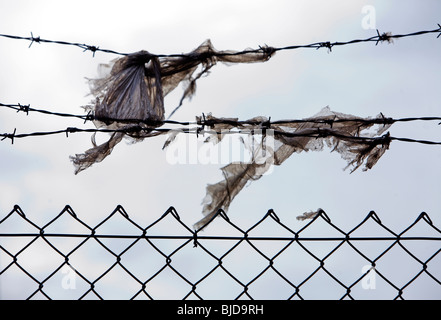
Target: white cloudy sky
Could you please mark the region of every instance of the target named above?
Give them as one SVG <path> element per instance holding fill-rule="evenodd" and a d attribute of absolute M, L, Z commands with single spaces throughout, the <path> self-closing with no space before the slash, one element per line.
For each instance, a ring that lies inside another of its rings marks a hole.
<path fill-rule="evenodd" d="M 377 31 L 362 29 L 362 6 L 371 5 L 376 9 L 376 27 L 382 32 L 403 33 L 435 29 L 440 21 L 441 3 L 435 0 L 415 1 L 225 1 L 59 1 L 0 1 L 0 33 L 23 36 L 35 35 L 47 39 L 85 43 L 122 52 L 134 52 L 142 49 L 155 53 L 174 53 L 189 52 L 208 38 L 217 49 L 240 50 L 265 44 L 276 47 L 322 41 L 343 41 L 374 36 Z M 197 94 L 174 115 L 175 120 L 192 120 L 203 113 L 245 119 L 260 115 L 278 119 L 311 117 L 327 105 L 333 110 L 358 116 L 375 116 L 381 112 L 388 117 L 439 116 L 440 90 L 440 40 L 433 34 L 397 40 L 392 44 L 367 43 L 333 48 L 331 54 L 325 50 L 304 49 L 278 52 L 270 61 L 259 64 L 230 66 L 216 65 L 208 77 L 199 80 Z M 83 152 L 91 146 L 89 134 L 78 133 L 70 135 L 16 139 L 12 145 L 8 139 L 0 143 L 0 217 L 5 216 L 16 203 L 36 222 L 46 223 L 67 204 L 71 205 L 80 217 L 93 225 L 105 217 L 119 204 L 123 205 L 131 217 L 142 225 L 155 220 L 170 206 L 174 206 L 189 226 L 200 219 L 206 184 L 218 182 L 222 177 L 218 165 L 170 165 L 162 148 L 164 136 L 132 145 L 120 143 L 106 160 L 75 176 L 69 155 Z M 355 226 L 371 210 L 375 210 L 385 224 L 398 232 L 410 224 L 422 211 L 426 211 L 437 225 L 441 224 L 440 209 L 441 147 L 392 142 L 390 149 L 371 171 L 350 173 L 342 170 L 347 164 L 339 155 L 327 151 L 295 155 L 271 173 L 246 187 L 233 202 L 228 213 L 232 220 L 249 227 L 272 207 L 280 218 L 295 229 L 304 225 L 294 217 L 306 211 L 322 207 L 335 223 L 345 229 Z M 96 77 L 98 65 L 114 59 L 115 55 L 98 52 L 92 58 L 92 53 L 73 47 L 34 43 L 30 49 L 27 41 L 0 38 L 0 102 L 28 104 L 35 108 L 78 114 L 91 99 L 85 77 Z M 84 126 L 81 120 L 68 120 L 31 113 L 27 116 L 23 113 L 0 109 L 0 132 L 11 132 L 16 128 L 18 133 L 63 129 L 70 126 Z M 396 124 L 390 130 L 392 136 L 416 138 L 441 141 L 440 127 L 435 123 Z M 182 94 L 179 88 L 166 99 L 166 111 L 171 112 Z"/>

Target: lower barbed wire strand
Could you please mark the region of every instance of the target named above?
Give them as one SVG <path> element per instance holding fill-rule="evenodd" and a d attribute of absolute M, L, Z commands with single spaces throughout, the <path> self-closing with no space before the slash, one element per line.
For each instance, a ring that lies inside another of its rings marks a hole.
<path fill-rule="evenodd" d="M 166 134 L 170 132 L 173 132 L 198 135 L 203 134 L 223 135 L 226 134 L 254 134 L 256 130 L 240 130 L 234 131 L 230 130 L 226 131 L 202 130 L 198 127 L 190 128 L 157 128 L 135 127 L 120 129 L 79 128 L 75 127 L 67 127 L 69 128 L 51 131 L 41 131 L 26 133 L 17 133 L 15 129 L 13 133 L 6 133 L 0 134 L 1 141 L 8 139 L 18 139 L 32 137 L 41 137 L 62 134 L 66 134 L 67 138 L 69 133 L 123 133 L 128 135 L 138 133 L 147 132 L 159 135 Z M 317 128 L 317 130 L 306 133 L 288 132 L 273 130 L 273 134 L 289 137 L 301 137 L 318 138 L 333 137 L 345 140 L 355 141 L 360 143 L 373 144 L 371 143 L 382 144 L 386 140 L 425 144 L 432 145 L 441 145 L 441 141 L 436 141 L 416 139 L 403 137 L 396 137 L 385 135 L 376 137 L 356 136 L 351 136 L 340 134 L 331 130 L 321 128 Z"/>

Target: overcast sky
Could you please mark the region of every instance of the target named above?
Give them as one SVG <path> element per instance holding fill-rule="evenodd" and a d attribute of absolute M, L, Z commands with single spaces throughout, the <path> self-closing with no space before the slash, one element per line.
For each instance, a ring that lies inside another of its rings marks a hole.
<path fill-rule="evenodd" d="M 376 27 L 381 32 L 406 33 L 437 28 L 441 3 L 435 0 L 415 1 L 317 1 L 172 1 L 20 1 L 0 1 L 0 33 L 22 36 L 39 36 L 46 39 L 84 43 L 122 52 L 147 51 L 160 54 L 190 52 L 208 38 L 218 50 L 240 50 L 266 44 L 275 47 L 326 41 L 344 41 L 377 35 L 375 30 L 363 28 L 363 7 L 370 4 L 375 10 Z M 327 105 L 334 111 L 365 117 L 374 117 L 381 112 L 388 117 L 439 116 L 441 61 L 439 57 L 441 41 L 433 34 L 396 40 L 391 44 L 364 43 L 318 50 L 306 49 L 278 52 L 268 62 L 245 65 L 215 65 L 208 76 L 200 79 L 195 96 L 172 117 L 176 120 L 191 121 L 202 113 L 244 120 L 256 116 L 268 116 L 273 120 L 311 117 Z M 104 161 L 76 175 L 68 156 L 83 152 L 91 147 L 90 133 L 16 139 L 12 145 L 8 139 L 0 143 L 0 219 L 17 204 L 38 224 L 44 224 L 57 214 L 66 204 L 70 204 L 81 218 L 92 225 L 103 219 L 119 204 L 124 205 L 131 218 L 144 226 L 160 217 L 172 205 L 189 226 L 202 218 L 202 206 L 206 185 L 222 179 L 220 168 L 225 164 L 170 164 L 162 147 L 165 137 L 154 138 L 135 144 L 120 143 Z M 375 210 L 384 223 L 396 232 L 402 231 L 424 210 L 436 225 L 440 225 L 441 147 L 392 141 L 390 148 L 371 171 L 343 171 L 347 164 L 339 155 L 328 150 L 294 155 L 270 174 L 250 184 L 235 198 L 228 212 L 231 219 L 245 228 L 256 222 L 271 208 L 295 230 L 306 224 L 294 218 L 304 212 L 322 207 L 338 226 L 347 231 L 362 220 L 370 210 Z M 119 57 L 113 54 L 84 52 L 74 47 L 34 43 L 30 49 L 28 41 L 0 38 L 0 102 L 28 104 L 35 108 L 78 114 L 83 112 L 81 106 L 90 103 L 89 89 L 86 78 L 96 78 L 98 65 Z M 31 113 L 27 116 L 8 109 L 0 109 L 0 132 L 11 132 L 16 128 L 18 133 L 91 126 L 80 121 Z M 392 136 L 441 141 L 441 130 L 437 123 L 415 123 L 393 124 L 390 130 Z M 175 108 L 183 91 L 179 87 L 164 100 L 167 115 Z"/>

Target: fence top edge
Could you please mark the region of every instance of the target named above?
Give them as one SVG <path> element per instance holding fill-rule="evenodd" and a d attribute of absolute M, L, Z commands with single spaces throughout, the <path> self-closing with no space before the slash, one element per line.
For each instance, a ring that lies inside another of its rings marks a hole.
<path fill-rule="evenodd" d="M 141 232 L 141 237 L 159 237 L 153 234 L 148 234 L 148 231 L 167 216 L 171 215 L 188 233 L 190 237 L 194 238 L 196 234 L 198 239 L 205 237 L 200 233 L 208 227 L 216 217 L 220 217 L 242 234 L 248 235 L 256 226 L 269 219 L 279 225 L 292 236 L 296 238 L 305 230 L 316 223 L 316 221 L 321 220 L 328 224 L 333 228 L 341 235 L 350 239 L 352 233 L 362 227 L 368 220 L 373 221 L 386 230 L 391 235 L 395 237 L 401 237 L 414 226 L 419 222 L 425 222 L 435 231 L 441 234 L 441 230 L 433 222 L 429 215 L 425 212 L 421 212 L 415 220 L 411 222 L 401 233 L 395 233 L 383 224 L 378 214 L 374 210 L 370 211 L 364 219 L 354 227 L 346 232 L 342 230 L 332 222 L 329 216 L 324 210 L 320 209 L 317 215 L 296 231 L 288 225 L 275 213 L 273 209 L 269 209 L 262 217 L 251 223 L 249 227 L 244 229 L 233 221 L 223 210 L 218 212 L 218 214 L 205 224 L 202 228 L 195 230 L 191 227 L 193 224 L 183 221 L 174 207 L 170 206 L 162 215 L 147 226 L 143 227 L 130 217 L 122 205 L 118 205 L 111 213 L 99 222 L 96 226 L 92 227 L 85 223 L 78 214 L 74 211 L 70 205 L 66 205 L 61 212 L 56 215 L 41 227 L 32 221 L 32 220 L 19 205 L 15 205 L 13 209 L 3 218 L 0 218 L 0 226 L 14 216 L 18 216 L 23 220 L 25 224 L 32 226 L 38 234 L 42 235 L 45 229 L 54 224 L 63 216 L 69 217 L 90 231 L 89 236 L 98 236 L 97 229 L 109 221 L 112 217 L 118 213 L 132 225 L 136 231 L 134 234 L 124 235 L 128 237 L 137 236 L 137 231 Z M 5 233 L 0 231 L 0 236 L 14 233 Z M 22 234 L 33 234 L 32 232 Z M 290 237 L 281 237 L 285 239 Z M 60 233 L 52 233 L 53 235 Z M 84 235 L 88 233 L 80 233 Z"/>

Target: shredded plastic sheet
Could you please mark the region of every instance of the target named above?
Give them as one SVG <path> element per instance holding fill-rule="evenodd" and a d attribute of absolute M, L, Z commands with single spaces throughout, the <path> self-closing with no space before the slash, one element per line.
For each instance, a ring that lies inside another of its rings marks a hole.
<path fill-rule="evenodd" d="M 85 108 L 94 114 L 96 126 L 124 130 L 134 126 L 141 126 L 146 128 L 159 126 L 164 119 L 164 97 L 176 88 L 179 84 L 183 85 L 184 92 L 178 106 L 171 112 L 170 117 L 182 104 L 184 99 L 192 97 L 196 91 L 196 81 L 208 72 L 218 62 L 227 63 L 241 63 L 264 62 L 270 58 L 274 51 L 267 47 L 258 52 L 254 51 L 247 53 L 238 54 L 234 51 L 217 51 L 212 45 L 210 39 L 206 41 L 193 51 L 187 54 L 163 57 L 159 58 L 146 51 L 140 51 L 113 61 L 109 64 L 101 65 L 102 77 L 90 80 L 91 92 L 96 99 L 96 103 Z M 76 174 L 96 163 L 101 161 L 112 152 L 113 147 L 122 140 L 123 134 L 113 134 L 109 141 L 101 145 L 96 145 L 82 154 L 78 154 L 71 159 L 76 169 Z M 148 130 L 128 135 L 139 140 L 152 135 Z M 139 120 L 140 124 L 133 124 L 134 120 Z M 201 70 L 196 73 L 200 65 Z M 129 120 L 133 123 L 128 125 Z"/>
<path fill-rule="evenodd" d="M 375 125 L 370 122 L 354 121 L 334 122 L 339 119 L 364 119 L 332 111 L 326 107 L 313 117 L 308 119 L 312 122 L 287 123 L 280 125 L 270 124 L 274 132 L 274 150 L 266 150 L 266 158 L 259 157 L 261 149 L 255 149 L 255 157 L 248 163 L 241 162 L 229 164 L 221 169 L 225 179 L 217 183 L 208 185 L 206 189 L 206 195 L 203 201 L 203 213 L 205 217 L 195 224 L 196 229 L 203 228 L 216 214 L 220 209 L 227 211 L 232 201 L 249 181 L 257 180 L 274 165 L 279 166 L 294 153 L 313 151 L 322 151 L 325 145 L 338 152 L 348 163 L 347 168 L 352 167 L 351 173 L 364 164 L 364 171 L 372 168 L 389 147 L 390 140 L 381 140 L 381 144 L 371 140 L 361 140 L 355 138 L 360 136 L 369 137 L 374 137 L 382 134 L 389 128 L 391 124 L 379 125 L 372 133 L 365 133 Z M 216 118 L 212 127 L 214 131 L 226 128 L 224 124 L 216 124 L 223 120 Z M 260 117 L 246 121 L 252 123 L 256 120 L 263 123 L 267 120 Z M 261 128 L 261 125 L 242 125 L 247 129 Z M 318 122 L 314 120 L 331 120 L 328 122 Z M 262 147 L 265 145 L 264 136 L 261 143 Z"/>
<path fill-rule="evenodd" d="M 303 221 L 307 219 L 312 219 L 316 217 L 322 210 L 323 209 L 319 208 L 315 211 L 312 211 L 306 212 L 301 215 L 296 217 L 297 220 Z"/>

